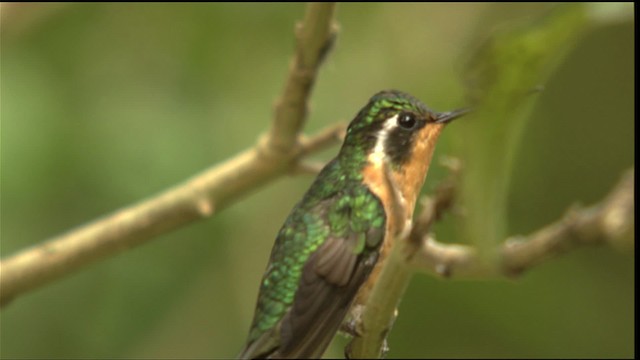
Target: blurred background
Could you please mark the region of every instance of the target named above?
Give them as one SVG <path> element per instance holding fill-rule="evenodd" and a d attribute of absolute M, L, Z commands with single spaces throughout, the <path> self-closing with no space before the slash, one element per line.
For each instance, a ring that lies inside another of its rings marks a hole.
<path fill-rule="evenodd" d="M 252 145 L 269 126 L 274 100 L 280 94 L 294 47 L 293 27 L 304 15 L 303 4 L 1 4 L 1 257 L 8 255 L 155 194 Z M 1 358 L 235 358 L 244 344 L 253 313 L 259 283 L 278 228 L 314 178 L 310 176 L 285 177 L 260 188 L 207 221 L 192 224 L 21 297 L 0 311 Z M 532 269 L 517 281 L 447 281 L 421 274 L 414 277 L 389 338 L 389 358 L 478 357 L 571 357 L 614 358 L 634 356 L 634 260 L 632 247 L 583 248 Z M 634 19 L 630 5 L 628 20 L 595 27 L 584 34 L 544 85 L 516 153 L 508 200 L 508 234 L 526 234 L 556 219 L 574 202 L 587 205 L 600 200 L 634 161 Z M 492 32 L 544 16 L 554 4 L 379 4 L 339 4 L 337 14 L 340 30 L 335 48 L 322 68 L 314 90 L 306 134 L 337 122 L 348 122 L 375 92 L 393 87 L 411 93 L 439 111 L 465 105 L 465 90 L 461 76 L 468 54 Z M 476 137 L 457 137 L 456 128 L 465 126 L 462 121 L 445 130 L 433 159 L 455 154 L 456 143 L 474 144 Z M 440 241 L 456 242 L 450 215 L 434 229 Z M 432 166 L 424 191 L 429 193 L 448 173 L 440 166 Z M 345 340 L 338 337 L 326 357 L 340 357 Z M 325 162 L 338 152 L 336 146 L 314 157 Z"/>

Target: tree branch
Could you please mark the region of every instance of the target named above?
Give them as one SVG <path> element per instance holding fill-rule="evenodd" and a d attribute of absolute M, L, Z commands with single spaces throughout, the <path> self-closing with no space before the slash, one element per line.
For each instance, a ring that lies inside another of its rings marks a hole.
<path fill-rule="evenodd" d="M 117 211 L 112 214 L 4 259 L 0 263 L 0 305 L 4 305 L 17 296 L 77 271 L 90 264 L 146 242 L 157 235 L 165 233 L 197 220 L 209 217 L 221 210 L 252 190 L 296 168 L 301 157 L 336 143 L 345 126 L 334 126 L 309 139 L 297 141 L 305 119 L 308 98 L 320 63 L 332 45 L 335 34 L 333 23 L 334 3 L 312 3 L 307 6 L 305 18 L 297 27 L 298 45 L 283 93 L 277 103 L 271 130 L 253 147 L 220 164 L 208 169 L 186 181 L 149 199 Z"/>
<path fill-rule="evenodd" d="M 610 243 L 615 246 L 629 247 L 634 242 L 634 172 L 632 168 L 625 172 L 621 179 L 605 199 L 599 203 L 583 209 L 572 207 L 562 219 L 550 224 L 528 236 L 518 236 L 507 239 L 495 252 L 498 261 L 486 264 L 480 261 L 474 248 L 462 245 L 440 243 L 424 232 L 421 238 L 421 247 L 410 260 L 410 264 L 414 269 L 436 274 L 445 277 L 481 277 L 502 276 L 511 277 L 520 275 L 526 270 L 530 269 L 551 258 L 582 246 Z"/>
<path fill-rule="evenodd" d="M 335 9 L 335 3 L 309 3 L 302 23 L 297 24 L 296 29 L 297 48 L 295 56 L 290 65 L 289 73 L 283 94 L 276 102 L 274 119 L 270 132 L 270 149 L 286 152 L 295 145 L 299 133 L 304 125 L 308 110 L 308 101 L 316 76 L 318 68 L 328 53 L 334 42 L 337 32 L 337 27 L 333 20 Z"/>
<path fill-rule="evenodd" d="M 514 277 L 553 257 L 582 246 L 608 243 L 625 247 L 632 246 L 634 239 L 634 172 L 631 168 L 602 202 L 585 209 L 572 209 L 562 219 L 547 226 L 526 237 L 511 238 L 495 250 L 496 260 L 493 264 L 481 261 L 476 249 L 470 246 L 437 242 L 429 233 L 431 226 L 453 202 L 455 179 L 450 179 L 440 186 L 434 199 L 427 199 L 407 239 L 396 242 L 392 254 L 384 268 L 359 320 L 361 333 L 352 339 L 345 352 L 349 358 L 366 358 L 379 357 L 387 350 L 386 337 L 397 315 L 397 306 L 413 273 L 421 271 L 447 278 L 460 277 L 486 278 L 497 276 Z"/>

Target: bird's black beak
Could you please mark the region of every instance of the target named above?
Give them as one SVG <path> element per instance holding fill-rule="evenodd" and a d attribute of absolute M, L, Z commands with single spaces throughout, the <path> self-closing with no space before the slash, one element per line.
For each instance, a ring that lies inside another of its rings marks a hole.
<path fill-rule="evenodd" d="M 459 109 L 452 111 L 440 113 L 436 113 L 436 116 L 435 123 L 448 123 L 453 120 L 458 118 L 470 112 L 472 108 L 461 108 L 463 109 Z"/>

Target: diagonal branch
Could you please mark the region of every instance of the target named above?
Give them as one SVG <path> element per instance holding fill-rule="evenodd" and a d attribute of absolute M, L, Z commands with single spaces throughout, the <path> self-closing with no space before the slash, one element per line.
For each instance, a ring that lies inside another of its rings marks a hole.
<path fill-rule="evenodd" d="M 437 242 L 429 233 L 431 226 L 452 203 L 455 194 L 453 189 L 454 180 L 448 180 L 440 186 L 434 199 L 428 199 L 424 204 L 422 213 L 417 217 L 407 241 L 398 241 L 373 290 L 360 319 L 362 332 L 352 339 L 345 352 L 349 358 L 369 358 L 380 357 L 387 350 L 386 337 L 397 315 L 397 306 L 404 293 L 412 275 L 416 272 L 425 272 L 447 278 L 458 277 L 486 278 L 496 276 L 514 277 L 549 259 L 578 247 L 608 243 L 625 247 L 634 242 L 634 170 L 630 169 L 602 202 L 585 209 L 573 209 L 560 220 L 547 226 L 528 236 L 508 240 L 496 250 L 497 256 L 494 264 L 481 261 L 476 249 L 470 246 Z"/>
<path fill-rule="evenodd" d="M 319 65 L 331 46 L 335 36 L 334 15 L 335 3 L 312 3 L 307 6 L 305 18 L 297 27 L 298 45 L 283 93 L 277 103 L 271 130 L 253 147 L 205 171 L 166 191 L 64 234 L 45 241 L 41 244 L 0 260 L 0 305 L 4 305 L 17 296 L 75 272 L 90 264 L 146 242 L 156 236 L 170 231 L 192 222 L 209 217 L 228 206 L 252 190 L 296 168 L 302 156 L 336 143 L 344 129 L 341 125 L 332 127 L 309 139 L 298 141 L 304 123 L 308 100 Z"/>
<path fill-rule="evenodd" d="M 299 133 L 304 125 L 308 110 L 308 101 L 317 73 L 318 68 L 328 53 L 334 42 L 337 32 L 337 26 L 333 20 L 335 9 L 335 3 L 309 3 L 302 23 L 297 24 L 296 29 L 297 48 L 295 56 L 292 60 L 283 94 L 276 102 L 275 109 L 275 116 L 270 131 L 269 144 L 271 149 L 286 152 L 295 145 Z"/>

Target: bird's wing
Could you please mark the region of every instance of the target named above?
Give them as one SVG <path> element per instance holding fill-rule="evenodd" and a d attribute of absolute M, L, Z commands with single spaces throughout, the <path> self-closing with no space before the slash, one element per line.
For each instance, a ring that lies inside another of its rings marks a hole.
<path fill-rule="evenodd" d="M 377 252 L 356 253 L 358 235 L 352 234 L 347 238 L 329 238 L 309 259 L 303 270 L 299 289 L 296 293 L 295 299 L 292 307 L 283 319 L 281 327 L 281 345 L 274 354 L 274 357 L 292 358 L 317 358 L 321 357 L 337 331 L 345 316 L 357 292 L 368 276 L 377 259 Z"/>
<path fill-rule="evenodd" d="M 320 358 L 336 333 L 360 287 L 365 281 L 376 263 L 379 248 L 384 236 L 385 222 L 383 210 L 378 199 L 367 190 L 361 190 L 354 194 L 342 194 L 320 204 L 307 212 L 307 216 L 315 215 L 319 222 L 310 222 L 329 230 L 327 235 L 314 252 L 309 255 L 300 272 L 298 284 L 292 304 L 276 326 L 262 334 L 247 346 L 241 357 L 246 358 Z M 306 228 L 307 235 L 319 229 Z M 360 197 L 358 201 L 354 201 L 354 196 Z"/>

